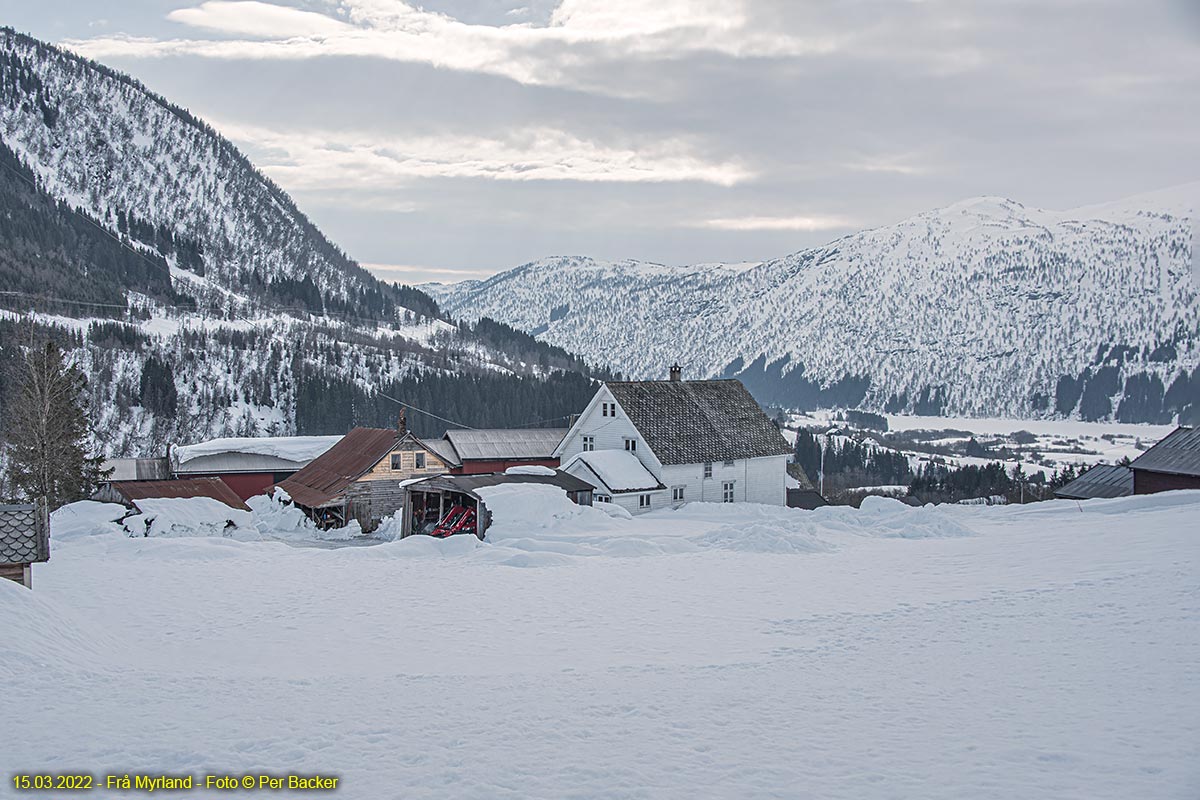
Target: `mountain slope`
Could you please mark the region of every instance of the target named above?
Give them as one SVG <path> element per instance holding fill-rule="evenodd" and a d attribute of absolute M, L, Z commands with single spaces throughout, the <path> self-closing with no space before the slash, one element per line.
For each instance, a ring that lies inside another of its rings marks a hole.
<path fill-rule="evenodd" d="M 226 435 L 340 433 L 353 424 L 387 425 L 394 422 L 399 400 L 467 425 L 523 424 L 576 411 L 592 393 L 591 371 L 578 357 L 491 320 L 456 324 L 421 290 L 384 284 L 366 272 L 321 234 L 286 195 L 210 127 L 120 73 L 14 32 L 0 30 L 0 371 L 12 366 L 32 336 L 56 337 L 89 375 L 96 441 L 107 455 L 155 455 L 169 443 Z M 413 413 L 410 423 L 419 434 L 440 434 L 447 421 Z M 15 382 L 6 374 L 0 382 L 0 423 L 4 398 Z"/>
<path fill-rule="evenodd" d="M 760 401 L 796 407 L 846 405 L 881 410 L 990 416 L 1076 415 L 1094 419 L 1117 416 L 1128 421 L 1164 421 L 1200 402 L 1200 270 L 1193 261 L 1193 226 L 1200 183 L 1065 213 L 1035 209 L 1004 198 L 981 197 L 920 215 L 891 226 L 865 231 L 750 268 L 668 267 L 631 262 L 607 263 L 585 258 L 553 258 L 527 264 L 483 281 L 427 287 L 452 314 L 492 316 L 587 357 L 613 364 L 635 376 L 660 376 L 677 360 L 693 375 L 737 374 L 751 386 Z"/>

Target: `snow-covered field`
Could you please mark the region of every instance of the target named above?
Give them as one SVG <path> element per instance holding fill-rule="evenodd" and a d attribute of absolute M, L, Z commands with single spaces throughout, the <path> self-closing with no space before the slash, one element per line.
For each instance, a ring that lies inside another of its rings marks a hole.
<path fill-rule="evenodd" d="M 4 686 L 3 796 L 14 772 L 318 773 L 341 776 L 337 796 L 352 798 L 1089 798 L 1196 798 L 1200 786 L 1200 492 L 1022 507 L 912 507 L 872 497 L 860 509 L 830 508 L 807 512 L 751 506 L 692 505 L 631 520 L 571 505 L 536 490 L 505 487 L 487 497 L 497 519 L 486 544 L 468 536 L 442 541 L 419 537 L 374 546 L 321 549 L 220 537 L 128 538 L 103 519 L 112 508 L 91 504 L 55 514 L 53 560 L 35 568 L 33 592 L 0 580 L 0 685 Z"/>

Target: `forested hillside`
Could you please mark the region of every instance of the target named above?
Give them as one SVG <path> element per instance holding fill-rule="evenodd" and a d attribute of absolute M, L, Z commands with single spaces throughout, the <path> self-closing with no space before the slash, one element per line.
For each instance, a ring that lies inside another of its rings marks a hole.
<path fill-rule="evenodd" d="M 342 432 L 354 424 L 392 425 L 402 402 L 466 425 L 559 424 L 591 396 L 593 369 L 568 351 L 486 318 L 458 324 L 420 289 L 386 284 L 370 275 L 321 234 L 283 191 L 255 169 L 235 147 L 203 122 L 113 70 L 6 29 L 0 32 L 0 354 L 10 366 L 28 343 L 47 336 L 60 341 L 88 375 L 96 442 L 107 455 L 158 455 L 168 443 L 231 435 Z M 444 430 L 446 421 L 415 411 L 408 416 L 414 429 L 428 435 Z M 16 383 L 6 375 L 0 408 Z"/>

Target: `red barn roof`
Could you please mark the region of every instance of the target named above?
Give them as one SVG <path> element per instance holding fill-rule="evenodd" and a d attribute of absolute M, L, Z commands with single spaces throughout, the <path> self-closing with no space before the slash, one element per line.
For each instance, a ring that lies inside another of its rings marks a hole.
<path fill-rule="evenodd" d="M 142 499 L 157 498 L 177 498 L 208 497 L 219 501 L 233 508 L 249 511 L 249 507 L 220 479 L 208 477 L 158 481 L 118 481 L 111 484 L 112 488 L 130 502 Z"/>

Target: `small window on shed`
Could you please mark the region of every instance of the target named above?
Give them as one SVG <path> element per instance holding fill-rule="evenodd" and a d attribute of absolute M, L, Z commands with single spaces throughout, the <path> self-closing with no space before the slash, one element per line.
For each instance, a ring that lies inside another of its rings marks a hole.
<path fill-rule="evenodd" d="M 650 508 L 651 504 L 651 496 L 648 494 L 639 495 L 639 509 L 645 509 Z"/>
<path fill-rule="evenodd" d="M 610 495 L 597 494 L 594 499 L 598 502 L 607 503 L 611 503 L 612 499 Z"/>
<path fill-rule="evenodd" d="M 403 467 L 403 453 L 392 453 L 390 461 L 392 470 L 401 470 Z"/>
<path fill-rule="evenodd" d="M 414 452 L 415 469 L 424 469 L 426 466 L 426 453 L 422 452 Z"/>

